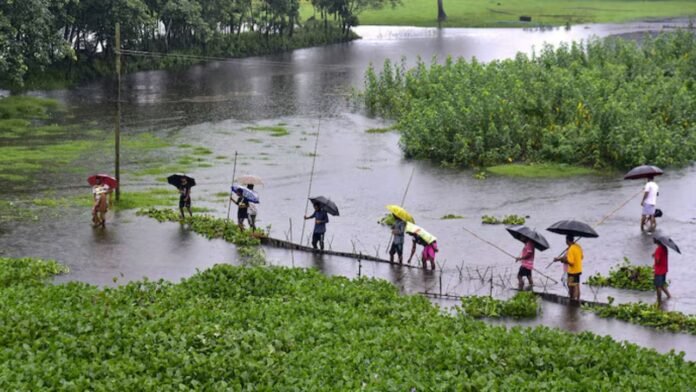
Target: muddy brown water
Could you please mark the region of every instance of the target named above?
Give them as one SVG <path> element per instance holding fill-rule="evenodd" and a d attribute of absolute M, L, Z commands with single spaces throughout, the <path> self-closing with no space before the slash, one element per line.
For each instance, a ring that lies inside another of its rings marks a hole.
<path fill-rule="evenodd" d="M 390 232 L 376 223 L 387 204 L 400 203 L 411 171 L 416 171 L 404 205 L 438 240 L 443 274 L 371 263 L 264 248 L 271 264 L 316 267 L 328 275 L 373 276 L 390 280 L 406 293 L 441 291 L 458 295 L 491 293 L 490 284 L 475 278 L 485 272 L 494 278 L 493 296 L 508 297 L 517 267 L 506 255 L 466 233 L 464 227 L 516 254 L 522 247 L 499 226 L 481 225 L 480 215 L 528 214 L 527 226 L 541 230 L 560 219 L 577 219 L 593 224 L 640 190 L 642 182 L 621 181 L 621 173 L 560 179 L 527 179 L 490 176 L 487 180 L 476 180 L 471 171 L 440 168 L 426 162 L 403 160 L 396 133 L 367 134 L 366 129 L 389 126 L 389 122 L 364 116 L 350 101 L 351 88 L 361 88 L 364 72 L 370 62 L 380 67 L 386 57 L 411 66 L 419 56 L 425 59 L 450 55 L 489 61 L 539 49 L 545 42 L 555 44 L 592 37 L 661 30 L 665 22 L 616 25 L 591 25 L 562 29 L 435 29 L 380 27 L 360 27 L 363 40 L 277 55 L 203 64 L 185 70 L 141 72 L 124 77 L 123 111 L 124 137 L 149 130 L 174 142 L 206 145 L 217 155 L 232 156 L 239 151 L 237 174 L 253 173 L 262 177 L 266 184 L 260 188 L 259 224 L 271 227 L 271 236 L 288 239 L 291 219 L 293 240 L 300 241 L 315 138 L 319 131 L 318 153 L 311 194 L 330 196 L 339 206 L 342 216 L 330 218 L 326 243 L 334 249 L 384 255 Z M 70 265 L 72 272 L 56 281 L 75 279 L 107 286 L 142 277 L 178 280 L 217 263 L 238 263 L 235 247 L 218 240 L 209 241 L 179 225 L 135 216 L 133 212 L 110 213 L 106 231 L 91 229 L 89 211 L 66 207 L 58 216 L 1 227 L 0 248 L 2 255 L 53 258 Z M 669 279 L 674 296 L 667 308 L 696 314 L 694 255 L 696 168 L 669 170 L 659 179 L 660 191 L 659 206 L 665 213 L 658 226 L 681 246 L 683 255 L 671 254 Z M 601 238 L 582 241 L 586 256 L 583 276 L 606 272 L 626 256 L 635 263 L 651 264 L 652 238 L 638 231 L 639 201 L 637 197 L 597 228 Z M 573 331 L 589 330 L 665 351 L 684 350 L 688 358 L 696 359 L 696 337 L 667 333 L 610 320 L 547 303 L 540 318 L 520 324 L 544 324 Z M 78 121 L 91 122 L 105 128 L 113 127 L 114 82 L 106 80 L 64 91 L 34 92 L 64 101 Z M 193 190 L 194 205 L 210 207 L 215 215 L 225 216 L 228 204 L 214 194 L 226 191 L 232 176 L 232 159 L 190 173 L 199 183 Z M 611 295 L 619 302 L 653 301 L 653 293 L 583 287 L 583 297 L 603 302 Z M 563 237 L 544 232 L 553 248 L 537 255 L 537 268 L 557 280 L 562 275 L 559 265 L 545 266 L 563 247 Z M 124 192 L 166 186 L 151 178 L 139 179 L 123 176 Z M 58 196 L 89 191 L 78 177 L 69 177 L 59 185 Z M 247 129 L 254 126 L 271 126 L 283 124 L 291 134 L 281 137 Z M 539 289 L 562 294 L 564 287 L 538 278 Z M 9 200 L 36 196 L 34 192 L 3 194 Z M 463 219 L 441 220 L 445 214 L 463 215 Z M 125 163 L 128 168 L 138 168 L 137 160 Z M 312 230 L 309 221 L 304 231 L 305 240 Z M 453 301 L 434 301 L 450 307 Z M 94 171 L 111 171 L 107 165 Z"/>

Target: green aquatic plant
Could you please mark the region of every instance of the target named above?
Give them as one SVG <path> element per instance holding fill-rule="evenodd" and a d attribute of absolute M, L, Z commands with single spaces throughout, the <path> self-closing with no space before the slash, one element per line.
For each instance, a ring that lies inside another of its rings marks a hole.
<path fill-rule="evenodd" d="M 461 299 L 461 304 L 459 309 L 469 316 L 476 318 L 481 318 L 485 317 L 490 318 L 510 317 L 515 318 L 529 318 L 536 317 L 541 308 L 538 299 L 534 293 L 528 292 L 518 292 L 512 298 L 505 300 L 496 299 L 489 296 L 466 296 Z"/>
<path fill-rule="evenodd" d="M 69 268 L 53 260 L 45 260 L 33 258 L 14 258 L 0 257 L 0 288 L 5 288 L 20 283 L 24 285 L 42 283 L 49 277 L 60 274 L 69 272 Z"/>
<path fill-rule="evenodd" d="M 566 164 L 563 170 L 548 167 L 545 174 L 575 174 L 577 166 L 590 169 L 625 168 L 649 162 L 661 166 L 683 166 L 696 159 L 696 122 L 692 116 L 696 111 L 696 78 L 693 61 L 696 56 L 696 39 L 691 31 L 684 30 L 645 37 L 640 43 L 619 38 L 592 39 L 578 43 L 545 46 L 531 56 L 520 53 L 512 59 L 483 63 L 463 58 L 440 61 L 434 58 L 430 64 L 420 60 L 412 69 L 406 69 L 404 62 L 396 63 L 386 60 L 380 73 L 369 67 L 365 74 L 365 87 L 360 99 L 371 113 L 395 119 L 401 134 L 400 144 L 407 158 L 426 159 L 445 166 L 485 167 L 516 162 L 525 164 L 538 163 Z M 512 166 L 493 169 L 503 172 L 530 173 Z"/>
<path fill-rule="evenodd" d="M 691 334 L 696 335 L 696 315 L 689 315 L 675 311 L 665 311 L 660 309 L 658 305 L 639 302 L 635 303 L 620 304 L 611 306 L 585 307 L 603 318 L 614 318 L 632 323 L 675 332 L 685 332 Z"/>
<path fill-rule="evenodd" d="M 489 325 L 461 313 L 446 313 L 423 297 L 401 295 L 395 286 L 383 280 L 365 278 L 352 280 L 340 276 L 326 277 L 317 270 L 270 267 L 242 267 L 220 264 L 178 282 L 140 280 L 112 288 L 101 288 L 83 283 L 28 285 L 18 279 L 0 290 L 4 305 L 0 309 L 0 389 L 5 390 L 140 390 L 144 391 L 179 390 L 427 390 L 434 385 L 443 390 L 664 390 L 690 390 L 696 375 L 696 364 L 675 353 L 662 354 L 635 345 L 586 332 L 576 334 L 545 327 L 526 328 Z"/>
<path fill-rule="evenodd" d="M 251 127 L 246 128 L 253 131 L 265 132 L 269 132 L 273 137 L 280 137 L 289 135 L 289 132 L 287 128 L 283 126 L 255 126 Z"/>
<path fill-rule="evenodd" d="M 654 290 L 654 274 L 653 267 L 649 265 L 632 265 L 629 259 L 625 257 L 623 262 L 612 267 L 609 272 L 609 276 L 604 276 L 599 273 L 590 276 L 587 281 L 587 285 L 598 286 L 605 286 L 623 289 L 627 289 L 645 291 L 650 291 Z"/>
<path fill-rule="evenodd" d="M 446 220 L 459 219 L 463 219 L 464 217 L 464 216 L 453 214 L 447 214 L 443 216 L 439 219 Z"/>
<path fill-rule="evenodd" d="M 365 132 L 369 134 L 380 134 L 387 133 L 393 130 L 392 128 L 370 128 L 365 131 Z"/>
<path fill-rule="evenodd" d="M 209 239 L 220 238 L 241 247 L 248 246 L 254 246 L 260 243 L 258 236 L 265 235 L 263 231 L 240 230 L 238 226 L 232 222 L 227 221 L 223 219 L 208 215 L 195 215 L 192 217 L 186 217 L 182 220 L 178 211 L 169 209 L 158 209 L 153 207 L 139 210 L 136 214 L 140 216 L 147 216 L 161 222 L 182 222 L 189 225 L 191 230 Z"/>
<path fill-rule="evenodd" d="M 510 215 L 506 215 L 500 218 L 494 216 L 486 215 L 481 216 L 482 224 L 494 224 L 517 225 L 522 225 L 526 222 L 526 218 L 522 216 L 512 214 Z"/>

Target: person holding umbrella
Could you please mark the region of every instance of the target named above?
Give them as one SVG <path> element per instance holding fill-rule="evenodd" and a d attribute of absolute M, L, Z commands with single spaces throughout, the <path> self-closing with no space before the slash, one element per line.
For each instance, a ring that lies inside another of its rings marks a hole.
<path fill-rule="evenodd" d="M 188 212 L 190 217 L 192 217 L 191 202 L 191 188 L 186 177 L 182 177 L 180 181 L 180 186 L 179 184 L 178 190 L 180 194 L 179 202 L 180 216 L 183 221 L 184 217 L 185 219 L 184 208 L 186 208 Z"/>
<path fill-rule="evenodd" d="M 238 220 L 238 225 L 240 230 L 244 230 L 244 220 L 248 220 L 248 208 L 250 203 L 248 198 L 244 194 L 242 187 L 237 187 L 235 193 L 237 197 L 236 200 L 230 195 L 230 200 L 235 203 L 238 207 L 238 212 L 237 216 Z"/>
<path fill-rule="evenodd" d="M 310 219 L 315 219 L 315 223 L 312 238 L 312 246 L 315 250 L 318 249 L 317 245 L 319 244 L 321 250 L 324 250 L 324 239 L 326 231 L 326 225 L 329 221 L 328 213 L 324 210 L 319 202 L 312 200 L 312 203 L 314 208 L 314 212 L 312 215 L 303 217 L 305 220 Z"/>
<path fill-rule="evenodd" d="M 655 210 L 656 212 L 656 202 L 659 189 L 658 185 L 654 181 L 654 176 L 648 176 L 644 190 L 644 194 L 641 203 L 642 210 L 641 223 L 641 231 L 644 231 L 645 224 L 649 223 L 648 233 L 655 231 L 656 227 Z"/>
<path fill-rule="evenodd" d="M 423 250 L 421 256 L 423 264 L 423 268 L 427 270 L 427 261 L 431 262 L 432 269 L 436 270 L 435 255 L 439 250 L 437 244 L 437 238 L 420 227 L 411 223 L 406 223 L 406 232 L 413 237 L 413 243 L 411 252 L 408 261 L 409 265 L 415 253 L 417 243 L 418 245 L 423 245 Z"/>
<path fill-rule="evenodd" d="M 524 277 L 527 277 L 529 282 L 529 290 L 533 289 L 533 284 L 532 273 L 534 266 L 535 250 L 546 251 L 549 247 L 547 240 L 539 233 L 525 226 L 514 226 L 506 227 L 506 230 L 517 240 L 524 243 L 525 245 L 520 256 L 514 259 L 521 263 L 518 273 L 518 287 L 521 291 L 524 286 Z"/>
<path fill-rule="evenodd" d="M 255 232 L 256 228 L 255 224 L 258 211 L 257 208 L 256 203 L 249 203 L 248 208 L 248 219 L 250 226 L 251 230 Z M 254 191 L 254 184 L 246 184 L 248 190 Z"/>
<path fill-rule="evenodd" d="M 568 287 L 570 300 L 580 301 L 580 277 L 582 273 L 583 253 L 582 248 L 577 243 L 572 235 L 566 235 L 566 243 L 568 246 L 567 250 L 563 256 L 554 258 L 554 261 L 558 261 L 568 266 L 567 274 L 568 276 Z"/>
<path fill-rule="evenodd" d="M 669 238 L 661 235 L 656 235 L 653 240 L 657 247 L 652 255 L 654 259 L 654 284 L 656 291 L 658 305 L 663 301 L 661 295 L 663 291 L 669 300 L 671 296 L 666 287 L 666 275 L 668 271 L 668 247 L 669 247 L 680 253 L 678 246 Z"/>
<path fill-rule="evenodd" d="M 118 183 L 115 178 L 105 174 L 96 174 L 87 178 L 87 182 L 92 186 L 92 191 L 94 202 L 92 209 L 92 221 L 94 227 L 100 226 L 105 228 L 105 219 L 108 208 L 108 196 L 111 195 L 112 190 L 118 187 Z"/>

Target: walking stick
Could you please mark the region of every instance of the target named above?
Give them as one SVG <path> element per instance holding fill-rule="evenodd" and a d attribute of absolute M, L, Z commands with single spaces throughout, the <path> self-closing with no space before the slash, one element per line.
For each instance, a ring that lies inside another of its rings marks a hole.
<path fill-rule="evenodd" d="M 314 172 L 319 138 L 320 129 L 321 117 L 319 117 L 315 142 L 313 157 L 309 183 L 306 204 L 305 209 L 303 217 L 307 215 L 307 213 L 313 180 L 313 176 Z M 302 231 L 301 232 L 300 243 L 301 245 L 304 238 L 305 227 L 306 223 L 306 219 L 303 219 Z"/>
<path fill-rule="evenodd" d="M 235 177 L 236 173 L 237 155 L 238 155 L 237 151 L 235 151 L 234 164 L 233 168 L 232 185 L 234 184 Z M 226 217 L 225 229 L 229 220 L 231 207 L 232 200 L 230 196 L 230 200 L 228 202 L 227 219 Z"/>
<path fill-rule="evenodd" d="M 497 245 L 491 242 L 480 237 L 476 234 L 470 230 L 464 227 L 463 229 L 476 238 L 480 240 L 497 249 L 508 256 L 512 257 L 513 259 L 517 259 L 517 257 L 508 252 Z M 546 275 L 537 269 L 533 268 L 534 271 L 543 277 L 544 277 L 554 282 L 554 283 L 558 283 L 558 281 Z"/>

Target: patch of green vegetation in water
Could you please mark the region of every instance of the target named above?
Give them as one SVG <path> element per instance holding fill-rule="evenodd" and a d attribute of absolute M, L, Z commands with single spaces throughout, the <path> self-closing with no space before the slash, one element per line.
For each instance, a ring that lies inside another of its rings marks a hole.
<path fill-rule="evenodd" d="M 0 99 L 0 119 L 10 119 L 14 118 L 27 119 L 47 119 L 49 110 L 58 110 L 60 107 L 59 103 L 55 100 L 29 96 L 12 96 Z"/>
<path fill-rule="evenodd" d="M 464 217 L 460 215 L 452 214 L 447 214 L 443 216 L 439 219 L 446 220 L 459 219 L 463 219 Z"/>
<path fill-rule="evenodd" d="M 253 131 L 264 132 L 270 132 L 271 136 L 276 137 L 280 137 L 289 135 L 289 132 L 287 128 L 283 126 L 255 126 L 246 128 Z"/>
<path fill-rule="evenodd" d="M 393 128 L 369 128 L 371 129 L 367 129 L 365 132 L 369 134 L 380 134 L 387 133 L 393 130 L 391 129 Z"/>
<path fill-rule="evenodd" d="M 558 178 L 582 175 L 599 174 L 596 170 L 588 168 L 563 164 L 543 163 L 538 164 L 507 164 L 488 167 L 486 170 L 491 173 L 498 175 L 518 177 L 541 178 Z"/>
<path fill-rule="evenodd" d="M 209 149 L 205 147 L 199 146 L 195 147 L 194 148 L 192 154 L 197 155 L 210 155 L 213 153 L 212 150 Z"/>

